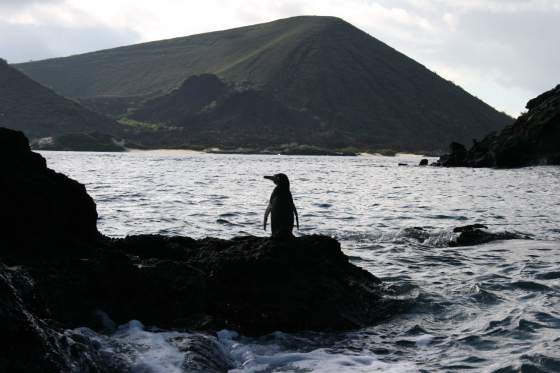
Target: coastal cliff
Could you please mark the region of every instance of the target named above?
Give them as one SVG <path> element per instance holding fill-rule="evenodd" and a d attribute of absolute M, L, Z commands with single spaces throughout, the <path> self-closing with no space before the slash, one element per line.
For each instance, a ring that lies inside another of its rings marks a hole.
<path fill-rule="evenodd" d="M 560 165 L 560 84 L 553 89 L 546 92 L 529 101 L 525 107 L 529 110 L 520 116 L 516 121 L 499 132 L 490 134 L 480 141 L 475 141 L 472 147 L 467 150 L 461 143 L 451 143 L 450 154 L 441 157 L 437 164 L 446 167 L 485 167 L 508 168 L 521 167 L 535 165 Z"/>

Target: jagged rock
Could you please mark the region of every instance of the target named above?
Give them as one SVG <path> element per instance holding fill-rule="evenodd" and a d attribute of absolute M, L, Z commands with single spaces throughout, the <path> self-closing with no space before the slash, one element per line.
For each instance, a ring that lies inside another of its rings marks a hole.
<path fill-rule="evenodd" d="M 32 281 L 24 275 L 16 271 L 12 271 L 0 263 L 0 343 L 3 347 L 0 356 L 0 372 L 29 372 L 33 371 L 56 372 L 63 371 L 67 366 L 57 345 L 52 342 L 53 338 L 52 332 L 46 328 L 38 318 L 34 316 L 33 311 L 40 313 L 45 310 L 28 308 L 24 300 L 33 301 L 33 296 L 28 295 L 32 287 Z"/>
<path fill-rule="evenodd" d="M 171 342 L 181 351 L 186 353 L 185 359 L 182 365 L 183 369 L 187 372 L 198 373 L 218 373 L 227 372 L 234 368 L 234 364 L 228 356 L 224 352 L 223 347 L 219 345 L 215 339 L 204 335 L 192 335 L 187 338 L 183 337 L 179 337 L 173 338 Z"/>
<path fill-rule="evenodd" d="M 119 367 L 115 362 L 104 359 L 97 345 L 86 337 L 77 336 L 70 332 L 64 332 L 57 327 L 55 322 L 46 321 L 53 316 L 43 302 L 36 288 L 34 280 L 26 270 L 19 267 L 10 268 L 0 263 L 0 343 L 2 350 L 0 357 L 0 372 L 43 372 L 47 373 L 74 372 L 127 372 L 124 366 Z"/>
<path fill-rule="evenodd" d="M 474 141 L 473 146 L 467 151 L 465 147 L 453 142 L 449 154 L 441 157 L 437 165 L 448 167 L 490 167 L 507 168 L 546 164 L 555 165 L 560 165 L 560 84 L 554 88 L 529 101 L 526 106 L 529 111 L 523 114 L 511 125 L 507 126 L 498 133 L 491 133 L 480 142 Z"/>
<path fill-rule="evenodd" d="M 458 167 L 464 165 L 466 157 L 468 152 L 464 145 L 454 142 L 450 143 L 450 154 L 440 157 L 439 164 L 443 165 L 447 167 Z"/>
<path fill-rule="evenodd" d="M 414 239 L 420 242 L 421 243 L 429 239 L 430 235 L 428 231 L 421 227 L 407 227 L 402 230 L 402 235 L 405 237 Z"/>
<path fill-rule="evenodd" d="M 487 226 L 482 224 L 476 223 L 477 224 L 468 225 L 454 228 L 453 231 L 455 233 L 460 233 L 472 231 L 482 229 L 488 229 L 488 227 Z"/>
<path fill-rule="evenodd" d="M 370 324 L 389 316 L 389 312 L 382 299 L 381 281 L 368 272 L 349 263 L 336 240 L 322 236 L 308 236 L 286 241 L 255 237 L 240 237 L 229 240 L 210 238 L 199 240 L 151 235 L 130 237 L 109 242 L 97 256 L 87 261 L 62 262 L 34 269 L 33 273 L 41 287 L 41 292 L 49 307 L 64 324 L 71 325 L 88 324 L 92 309 L 100 308 L 119 324 L 137 318 L 146 323 L 163 327 L 182 327 L 207 330 L 232 329 L 251 334 L 259 334 L 280 330 L 287 331 L 355 328 Z M 121 301 L 126 294 L 126 302 Z"/>
<path fill-rule="evenodd" d="M 510 232 L 492 232 L 488 231 L 488 227 L 482 224 L 473 224 L 471 225 L 461 226 L 453 229 L 454 235 L 443 235 L 441 239 L 437 238 L 437 243 L 433 241 L 430 244 L 440 247 L 445 246 L 455 247 L 460 246 L 471 246 L 478 245 L 498 240 L 525 239 L 531 239 L 530 235 Z M 407 238 L 416 240 L 420 243 L 424 243 L 432 237 L 440 236 L 442 232 L 433 232 L 429 228 L 415 227 L 408 227 L 401 230 L 401 235 Z"/>
<path fill-rule="evenodd" d="M 47 168 L 45 159 L 41 155 L 31 152 L 26 138 L 22 132 L 0 128 L 0 190 L 2 202 L 0 212 L 0 235 L 3 241 L 0 250 L 0 258 L 8 259 L 12 257 L 34 259 L 40 256 L 53 255 L 68 249 L 79 255 L 83 254 L 77 249 L 86 243 L 94 241 L 100 237 L 96 227 L 97 215 L 95 204 L 83 185 L 63 175 Z"/>
<path fill-rule="evenodd" d="M 76 373 L 87 372 L 94 373 L 115 372 L 128 372 L 126 365 L 115 359 L 107 359 L 100 347 L 95 340 L 68 330 L 63 330 L 57 321 L 53 319 L 56 315 L 52 313 L 46 304 L 38 289 L 36 281 L 28 270 L 20 266 L 8 267 L 0 262 L 0 345 L 2 349 L 0 356 L 0 372 L 11 372 L 32 373 L 37 372 L 54 373 L 67 372 Z"/>
<path fill-rule="evenodd" d="M 452 247 L 461 246 L 472 246 L 487 243 L 492 241 L 518 239 L 529 239 L 529 236 L 511 232 L 491 232 L 487 231 L 487 226 L 480 224 L 469 225 L 455 228 L 453 231 L 460 234 L 448 244 Z"/>

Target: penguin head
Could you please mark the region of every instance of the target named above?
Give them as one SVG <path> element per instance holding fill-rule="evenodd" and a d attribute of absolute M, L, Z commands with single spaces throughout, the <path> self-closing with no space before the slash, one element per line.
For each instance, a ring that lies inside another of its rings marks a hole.
<path fill-rule="evenodd" d="M 278 186 L 287 188 L 289 189 L 290 184 L 287 175 L 286 175 L 282 173 L 279 173 L 272 176 L 264 176 L 264 178 L 271 180 Z"/>

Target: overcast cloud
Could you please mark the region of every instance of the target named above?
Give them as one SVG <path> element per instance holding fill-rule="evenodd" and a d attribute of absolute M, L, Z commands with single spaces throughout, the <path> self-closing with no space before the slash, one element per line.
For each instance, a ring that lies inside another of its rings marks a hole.
<path fill-rule="evenodd" d="M 516 116 L 522 111 L 527 100 L 560 83 L 560 0 L 266 0 L 157 0 L 0 0 L 0 56 L 12 63 L 68 55 L 123 45 L 224 29 L 298 15 L 328 15 L 339 16 L 409 56 L 500 110 Z"/>

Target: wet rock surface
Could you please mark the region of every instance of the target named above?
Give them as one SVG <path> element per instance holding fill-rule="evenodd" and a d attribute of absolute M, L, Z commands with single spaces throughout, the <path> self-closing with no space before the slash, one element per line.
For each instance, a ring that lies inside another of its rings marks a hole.
<path fill-rule="evenodd" d="M 510 232 L 489 232 L 487 226 L 480 224 L 475 224 L 455 228 L 453 231 L 460 234 L 448 244 L 452 247 L 459 246 L 472 246 L 500 240 L 525 239 L 530 239 L 530 236 L 518 233 Z"/>
<path fill-rule="evenodd" d="M 258 334 L 275 330 L 340 329 L 359 327 L 386 317 L 381 300 L 381 282 L 371 274 L 351 264 L 341 250 L 337 240 L 322 236 L 307 236 L 285 241 L 254 237 L 242 237 L 226 240 L 208 238 L 196 241 L 153 236 L 143 237 L 132 237 L 116 242 L 115 247 L 130 255 L 136 256 L 135 266 L 147 265 L 145 269 L 140 270 L 140 276 L 150 283 L 156 283 L 160 292 L 168 290 L 174 294 L 164 294 L 156 304 L 185 301 L 182 307 L 169 307 L 164 319 L 173 320 L 180 325 L 187 309 L 207 315 L 203 321 L 214 327 L 227 328 Z M 188 285 L 181 289 L 168 282 L 186 275 L 179 283 Z M 151 249 L 146 250 L 146 239 Z M 160 306 L 152 311 L 160 312 Z M 160 259 L 160 249 L 164 255 Z"/>
<path fill-rule="evenodd" d="M 408 238 L 424 243 L 429 241 L 433 244 L 439 247 L 473 246 L 500 240 L 527 239 L 531 239 L 531 236 L 523 233 L 503 231 L 504 232 L 493 232 L 489 231 L 487 226 L 482 224 L 473 224 L 454 228 L 452 232 L 434 232 L 427 228 L 419 227 L 410 227 L 403 229 L 402 236 Z"/>
<path fill-rule="evenodd" d="M 450 154 L 441 157 L 436 165 L 448 167 L 486 167 L 509 168 L 536 165 L 560 165 L 560 84 L 553 89 L 542 94 L 528 102 L 526 106 L 528 112 L 524 113 L 511 125 L 507 126 L 499 132 L 490 134 L 480 141 L 474 141 L 473 145 L 468 151 L 462 144 L 452 143 L 450 149 Z"/>
<path fill-rule="evenodd" d="M 2 350 L 0 357 L 0 372 L 99 372 L 126 371 L 118 369 L 116 362 L 104 358 L 99 350 L 99 346 L 91 340 L 62 329 L 56 321 L 52 319 L 53 315 L 42 299 L 34 279 L 24 267 L 8 267 L 0 262 L 0 343 Z"/>
<path fill-rule="evenodd" d="M 134 236 L 125 239 L 105 241 L 98 253 L 88 259 L 59 260 L 33 267 L 31 272 L 38 285 L 41 296 L 58 321 L 67 327 L 86 325 L 94 327 L 93 312 L 97 309 L 103 310 L 118 324 L 136 318 L 148 324 L 168 328 L 183 328 L 201 330 L 233 329 L 248 334 L 261 334 L 279 330 L 288 331 L 356 328 L 373 323 L 389 316 L 389 312 L 382 300 L 381 280 L 350 263 L 335 239 L 322 236 L 306 236 L 287 241 L 279 241 L 268 238 L 242 237 L 226 240 L 209 238 L 197 241 L 184 237 Z"/>

